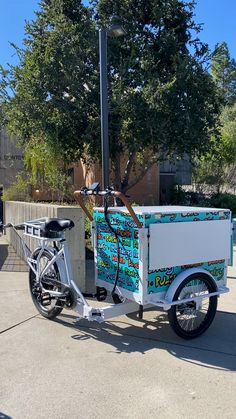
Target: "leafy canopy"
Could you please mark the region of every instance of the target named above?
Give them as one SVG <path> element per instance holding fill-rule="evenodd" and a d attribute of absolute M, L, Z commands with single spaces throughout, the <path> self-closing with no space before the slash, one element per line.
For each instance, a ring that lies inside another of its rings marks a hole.
<path fill-rule="evenodd" d="M 190 155 L 204 153 L 211 147 L 210 139 L 216 128 L 219 110 L 219 102 L 216 87 L 205 67 L 208 56 L 207 46 L 199 41 L 198 34 L 201 28 L 193 20 L 194 2 L 175 0 L 121 0 L 117 2 L 110 0 L 91 1 L 91 7 L 85 7 L 80 0 L 42 0 L 34 22 L 27 23 L 25 30 L 24 50 L 19 52 L 20 61 L 19 65 L 10 69 L 8 85 L 13 89 L 14 95 L 5 100 L 5 120 L 9 128 L 25 145 L 31 149 L 36 137 L 59 150 L 64 161 L 76 161 L 81 157 L 87 160 L 100 160 L 100 119 L 99 96 L 98 41 L 97 28 L 110 25 L 112 17 L 118 16 L 127 34 L 122 38 L 108 38 L 109 122 L 110 149 L 116 186 L 125 191 L 141 178 L 152 164 L 167 156 L 180 155 L 186 152 Z"/>
<path fill-rule="evenodd" d="M 212 54 L 211 69 L 212 75 L 214 80 L 216 84 L 219 89 L 224 101 L 224 104 L 233 105 L 236 101 L 236 63 L 235 59 L 231 59 L 227 43 L 223 42 L 217 44 Z"/>

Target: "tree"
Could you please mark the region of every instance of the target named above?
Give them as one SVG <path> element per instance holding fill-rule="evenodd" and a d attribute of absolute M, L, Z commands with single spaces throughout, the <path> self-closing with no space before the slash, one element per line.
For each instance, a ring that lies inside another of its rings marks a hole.
<path fill-rule="evenodd" d="M 235 167 L 236 159 L 236 104 L 225 107 L 221 115 L 220 120 L 221 127 L 220 130 L 220 134 L 218 138 L 212 138 L 212 147 L 211 152 L 207 153 L 206 155 L 195 161 L 194 172 L 194 183 L 202 190 L 206 190 L 209 192 L 215 192 L 219 193 L 225 190 L 230 190 L 236 187 L 236 171 Z"/>
<path fill-rule="evenodd" d="M 234 59 L 231 59 L 227 43 L 223 42 L 216 45 L 215 49 L 212 55 L 211 70 L 212 75 L 218 89 L 223 100 L 221 103 L 227 105 L 222 108 L 220 119 L 219 137 L 212 137 L 212 150 L 200 159 L 195 159 L 194 176 L 195 183 L 201 188 L 206 188 L 218 193 L 225 189 L 231 189 L 236 187 L 236 173 L 235 169 L 236 157 L 236 63 Z"/>
<path fill-rule="evenodd" d="M 222 95 L 225 104 L 231 105 L 236 102 L 236 63 L 235 59 L 231 59 L 228 47 L 226 42 L 222 42 L 217 44 L 213 53 L 212 52 L 211 70 L 213 78 Z"/>
<path fill-rule="evenodd" d="M 69 162 L 82 158 L 86 161 L 94 161 L 101 158 L 100 147 L 99 77 L 98 70 L 98 45 L 96 27 L 109 26 L 112 16 L 118 15 L 126 31 L 126 35 L 122 40 L 111 38 L 108 43 L 109 115 L 109 134 L 112 165 L 114 172 L 115 186 L 125 192 L 141 178 L 153 164 L 164 158 L 182 154 L 186 152 L 190 155 L 206 152 L 211 145 L 210 137 L 216 131 L 219 109 L 219 104 L 216 87 L 205 67 L 208 52 L 207 46 L 201 43 L 198 37 L 193 38 L 194 31 L 197 35 L 201 28 L 193 22 L 194 1 L 169 0 L 121 0 L 117 2 L 110 0 L 93 1 L 90 9 L 77 0 L 41 0 L 41 10 L 36 14 L 36 20 L 26 25 L 25 49 L 19 52 L 20 64 L 10 69 L 10 85 L 15 94 L 5 102 L 5 114 L 8 125 L 12 132 L 26 144 L 26 154 L 28 147 L 32 148 L 32 140 L 44 141 L 60 150 L 62 161 Z M 191 44 L 193 53 L 188 49 Z"/>
<path fill-rule="evenodd" d="M 63 159 L 67 161 L 79 159 L 83 155 L 86 131 L 90 126 L 90 119 L 93 111 L 98 118 L 98 93 L 96 89 L 97 77 L 97 52 L 95 48 L 95 33 L 89 10 L 79 0 L 41 0 L 41 10 L 36 13 L 36 20 L 26 24 L 25 30 L 24 49 L 17 52 L 20 60 L 19 65 L 10 68 L 8 73 L 9 85 L 14 93 L 5 104 L 5 111 L 8 127 L 12 133 L 26 144 L 26 154 L 28 144 L 37 137 L 41 141 L 45 141 L 57 148 Z"/>

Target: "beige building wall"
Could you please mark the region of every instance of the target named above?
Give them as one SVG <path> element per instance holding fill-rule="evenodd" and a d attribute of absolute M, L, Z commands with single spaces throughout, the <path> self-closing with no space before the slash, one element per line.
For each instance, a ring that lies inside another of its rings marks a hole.
<path fill-rule="evenodd" d="M 155 205 L 159 204 L 159 166 L 155 163 L 150 170 L 146 174 L 140 182 L 126 192 L 130 196 L 131 200 L 141 205 Z M 81 163 L 75 166 L 74 166 L 75 174 L 75 188 L 79 188 L 85 185 L 87 186 L 91 185 L 95 181 L 100 183 L 101 186 L 102 180 L 101 166 L 97 163 L 92 165 L 88 167 Z M 131 176 L 131 181 L 135 178 L 133 173 Z M 112 185 L 112 178 L 111 183 Z"/>
<path fill-rule="evenodd" d="M 65 234 L 68 244 L 73 273 L 73 277 L 78 286 L 84 291 L 86 291 L 85 274 L 85 260 L 84 231 L 84 215 L 82 209 L 77 206 L 64 206 L 35 203 L 9 201 L 5 201 L 5 221 L 6 223 L 10 222 L 16 224 L 29 220 L 46 217 L 53 218 L 67 218 L 73 220 L 75 225 L 70 231 L 67 230 Z M 19 238 L 12 229 L 7 229 L 7 238 L 17 253 L 17 255 L 23 258 L 23 250 Z M 25 235 L 25 240 L 31 251 L 40 245 L 40 240 Z"/>
<path fill-rule="evenodd" d="M 3 185 L 4 189 L 8 188 L 15 180 L 17 173 L 23 169 L 23 150 L 17 147 L 15 142 L 9 138 L 5 129 L 0 129 L 0 185 Z M 139 183 L 127 191 L 127 194 L 130 195 L 131 200 L 139 204 L 155 205 L 159 203 L 159 168 L 156 163 L 147 173 Z M 90 165 L 86 165 L 82 162 L 73 165 L 74 172 L 73 181 L 74 189 L 78 189 L 85 185 L 88 186 L 96 181 L 102 184 L 102 175 L 100 163 Z M 31 193 L 34 200 L 38 201 L 57 200 L 57 197 L 53 195 L 51 191 L 45 188 L 42 190 L 36 190 L 32 189 Z M 135 175 L 131 174 L 131 182 Z M 111 177 L 111 185 L 112 183 L 112 175 Z"/>
<path fill-rule="evenodd" d="M 4 189 L 8 188 L 15 180 L 16 176 L 19 171 L 23 170 L 23 153 L 22 149 L 18 148 L 14 140 L 10 138 L 7 134 L 5 129 L 1 127 L 0 132 L 0 185 L 3 185 Z"/>

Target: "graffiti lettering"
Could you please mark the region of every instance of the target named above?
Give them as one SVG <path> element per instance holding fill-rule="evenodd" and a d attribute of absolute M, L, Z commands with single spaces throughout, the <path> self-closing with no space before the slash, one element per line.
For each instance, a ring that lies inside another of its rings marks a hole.
<path fill-rule="evenodd" d="M 138 263 L 134 263 L 130 258 L 128 261 L 128 266 L 130 267 L 134 267 L 132 268 L 138 269 L 139 267 L 139 263 L 137 262 Z"/>
<path fill-rule="evenodd" d="M 99 224 L 98 227 L 98 231 L 105 232 L 110 232 L 110 231 L 109 227 L 105 224 Z"/>
<path fill-rule="evenodd" d="M 210 261 L 208 262 L 208 266 L 216 264 L 224 263 L 226 261 L 224 260 L 218 260 L 214 261 Z"/>
<path fill-rule="evenodd" d="M 155 278 L 155 286 L 156 288 L 159 287 L 170 285 L 176 277 L 176 275 L 172 274 L 174 275 L 166 276 L 162 277 L 158 276 Z"/>
<path fill-rule="evenodd" d="M 97 248 L 101 250 L 107 250 L 108 249 L 107 245 L 106 245 L 103 243 L 98 243 Z"/>
<path fill-rule="evenodd" d="M 169 218 L 169 216 L 171 221 L 175 220 L 176 216 L 177 218 L 177 213 L 172 213 L 174 214 L 168 213 L 170 214 L 163 214 L 162 213 L 161 218 Z"/>
<path fill-rule="evenodd" d="M 119 228 L 117 228 L 117 233 L 122 237 L 131 237 L 131 231 L 127 230 L 128 229 L 124 230 L 123 230 Z"/>
<path fill-rule="evenodd" d="M 125 275 L 132 277 L 137 277 L 139 276 L 137 271 L 129 270 L 127 267 L 124 271 Z"/>
<path fill-rule="evenodd" d="M 214 268 L 216 269 L 209 270 L 209 271 L 213 277 L 218 277 L 218 275 L 221 279 L 222 278 L 224 274 L 224 268 Z"/>
<path fill-rule="evenodd" d="M 188 217 L 195 217 L 199 216 L 199 213 L 198 212 L 194 213 L 190 213 L 192 212 L 188 213 L 181 213 L 181 217 L 183 218 Z"/>
<path fill-rule="evenodd" d="M 167 268 L 161 268 L 157 270 L 151 271 L 154 272 L 166 272 L 166 273 L 174 268 L 169 267 Z"/>
<path fill-rule="evenodd" d="M 124 249 L 120 249 L 120 254 L 124 255 L 125 256 L 131 257 L 131 252 L 132 254 L 131 250 Z"/>
<path fill-rule="evenodd" d="M 114 281 L 115 279 L 115 274 L 110 274 L 109 276 L 108 274 L 106 278 L 109 280 L 110 280 Z"/>
<path fill-rule="evenodd" d="M 98 260 L 98 266 L 100 266 L 106 268 L 110 268 L 110 266 L 109 262 L 102 260 Z"/>
<path fill-rule="evenodd" d="M 130 220 L 131 221 L 126 221 L 125 220 L 124 225 L 131 228 L 135 228 L 136 227 L 136 223 L 134 221 Z"/>
<path fill-rule="evenodd" d="M 117 242 L 115 237 L 110 235 L 106 235 L 105 239 L 106 239 L 107 242 L 116 243 Z"/>
<path fill-rule="evenodd" d="M 112 255 L 112 261 L 117 262 L 118 262 L 118 258 L 117 255 Z M 125 264 L 125 261 L 123 257 L 120 257 L 119 259 L 119 263 L 124 264 Z"/>
<path fill-rule="evenodd" d="M 130 247 L 131 245 L 131 240 L 126 238 L 122 238 L 121 241 L 122 245 L 125 246 Z"/>
<path fill-rule="evenodd" d="M 193 264 L 190 264 L 181 266 L 182 269 L 184 269 L 196 267 L 202 266 L 202 263 L 197 263 Z"/>
<path fill-rule="evenodd" d="M 206 212 L 206 215 L 211 215 L 216 216 L 220 214 L 217 212 Z"/>

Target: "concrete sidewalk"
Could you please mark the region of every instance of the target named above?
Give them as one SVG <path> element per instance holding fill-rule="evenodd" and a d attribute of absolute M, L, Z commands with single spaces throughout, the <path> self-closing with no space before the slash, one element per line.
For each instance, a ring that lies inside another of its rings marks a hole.
<path fill-rule="evenodd" d="M 81 418 L 162 418 L 235 418 L 236 404 L 235 392 L 236 378 L 236 268 L 229 268 L 229 279 L 230 293 L 220 298 L 217 315 L 210 329 L 198 339 L 188 342 L 176 337 L 170 328 L 165 313 L 151 310 L 144 313 L 144 320 L 137 320 L 136 315 L 123 316 L 101 325 L 84 321 L 76 322 L 76 313 L 64 310 L 58 320 L 53 322 L 42 318 L 35 310 L 29 295 L 27 273 L 0 272 L 0 299 L 1 305 L 0 328 L 0 418 L 28 419 Z"/>

